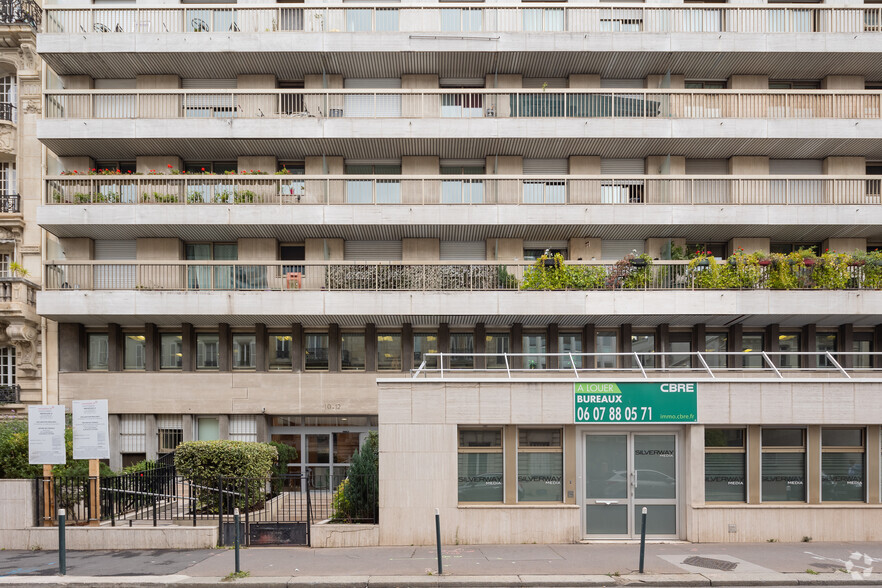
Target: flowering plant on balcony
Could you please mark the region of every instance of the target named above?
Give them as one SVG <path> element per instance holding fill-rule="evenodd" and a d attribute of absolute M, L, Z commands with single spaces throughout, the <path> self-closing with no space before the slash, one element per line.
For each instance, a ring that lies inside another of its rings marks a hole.
<path fill-rule="evenodd" d="M 267 172 L 262 171 L 258 169 L 259 170 L 255 170 L 251 169 L 252 170 L 242 170 L 239 175 L 267 175 Z"/>

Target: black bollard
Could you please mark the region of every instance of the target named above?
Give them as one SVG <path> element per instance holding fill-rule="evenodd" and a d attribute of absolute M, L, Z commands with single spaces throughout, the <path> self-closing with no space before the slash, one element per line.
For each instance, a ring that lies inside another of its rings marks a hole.
<path fill-rule="evenodd" d="M 641 538 L 640 549 L 639 573 L 644 573 L 644 564 L 645 548 L 646 530 L 647 508 L 643 506 L 642 511 Z"/>
<path fill-rule="evenodd" d="M 66 575 L 66 552 L 65 529 L 65 523 L 66 513 L 65 509 L 59 509 L 57 517 L 58 523 L 58 531 L 59 535 L 58 539 L 59 561 L 59 575 Z"/>
<path fill-rule="evenodd" d="M 235 537 L 234 541 L 235 551 L 235 573 L 240 574 L 240 513 L 238 508 L 235 508 L 234 513 Z"/>
<path fill-rule="evenodd" d="M 443 571 L 442 562 L 441 537 L 440 528 L 440 512 L 438 508 L 435 508 L 435 515 L 436 536 L 437 550 L 438 575 L 442 575 Z"/>

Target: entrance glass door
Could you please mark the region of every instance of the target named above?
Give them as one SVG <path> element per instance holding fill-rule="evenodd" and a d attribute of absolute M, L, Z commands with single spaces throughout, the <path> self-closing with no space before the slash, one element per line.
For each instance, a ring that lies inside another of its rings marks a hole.
<path fill-rule="evenodd" d="M 639 537 L 642 507 L 647 507 L 647 536 L 675 538 L 678 534 L 677 435 L 673 434 L 622 433 L 618 434 L 586 434 L 584 446 L 585 474 L 584 503 L 585 535 L 595 538 L 626 538 Z"/>

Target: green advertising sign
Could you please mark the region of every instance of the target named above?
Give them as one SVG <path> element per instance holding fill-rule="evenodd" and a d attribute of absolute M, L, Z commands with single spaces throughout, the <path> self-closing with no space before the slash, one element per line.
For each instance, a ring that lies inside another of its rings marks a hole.
<path fill-rule="evenodd" d="M 575 423 L 677 423 L 697 421 L 697 384 L 693 382 L 647 382 L 625 383 L 599 382 L 581 382 L 575 384 L 574 397 Z"/>

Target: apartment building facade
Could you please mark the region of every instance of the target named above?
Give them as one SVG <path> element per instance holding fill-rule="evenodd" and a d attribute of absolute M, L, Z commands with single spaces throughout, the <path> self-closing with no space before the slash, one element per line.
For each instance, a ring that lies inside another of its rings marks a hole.
<path fill-rule="evenodd" d="M 736 288 L 703 287 L 694 263 L 677 259 L 683 250 L 719 260 L 750 253 L 871 252 L 882 242 L 882 68 L 878 4 L 487 2 L 307 2 L 298 3 L 163 4 L 62 2 L 47 7 L 36 47 L 48 66 L 37 137 L 48 150 L 37 222 L 49 235 L 38 312 L 57 324 L 58 402 L 99 397 L 110 401 L 113 467 L 169 452 L 182 440 L 223 438 L 291 443 L 301 456 L 289 469 L 320 480 L 343 472 L 365 434 L 379 429 L 381 454 L 380 541 L 386 544 L 429 544 L 433 509 L 443 509 L 446 541 L 505 543 L 634 537 L 641 508 L 649 508 L 651 537 L 699 540 L 877 539 L 882 506 L 882 419 L 873 400 L 882 338 L 882 305 L 868 273 L 873 264 L 856 253 L 848 282 L 838 289 L 803 280 L 788 290 L 758 282 Z M 652 383 L 689 385 L 695 408 L 679 420 L 585 418 L 578 406 L 579 384 L 622 390 Z M 531 285 L 531 275 L 550 262 L 605 278 L 563 290 Z M 652 266 L 645 281 L 620 280 L 639 260 Z"/>

